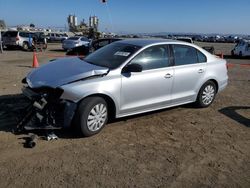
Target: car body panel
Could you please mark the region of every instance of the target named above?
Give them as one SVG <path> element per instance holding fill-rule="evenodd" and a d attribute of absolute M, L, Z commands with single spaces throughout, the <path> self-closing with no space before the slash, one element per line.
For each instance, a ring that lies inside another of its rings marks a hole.
<path fill-rule="evenodd" d="M 142 110 L 149 109 L 156 106 L 165 105 L 169 105 L 171 102 L 171 93 L 173 81 L 173 67 L 168 67 L 155 70 L 149 70 L 137 73 L 126 73 L 122 75 L 122 83 L 120 103 L 120 112 L 123 114 L 140 111 Z M 166 77 L 167 74 L 170 74 L 169 78 Z M 134 97 L 131 97 L 131 93 L 132 95 Z"/>
<path fill-rule="evenodd" d="M 178 104 L 187 101 L 194 101 L 196 98 L 198 90 L 199 91 L 201 83 L 203 84 L 204 76 L 206 73 L 206 63 L 199 63 L 197 64 L 188 65 L 176 66 L 174 68 L 174 77 L 172 93 L 172 103 L 174 104 Z"/>

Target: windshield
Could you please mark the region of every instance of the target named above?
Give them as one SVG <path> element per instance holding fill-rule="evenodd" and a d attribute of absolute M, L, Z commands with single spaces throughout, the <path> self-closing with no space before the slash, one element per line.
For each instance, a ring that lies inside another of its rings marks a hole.
<path fill-rule="evenodd" d="M 87 62 L 98 66 L 107 67 L 111 69 L 113 69 L 117 68 L 123 63 L 132 55 L 140 49 L 142 47 L 136 45 L 121 43 L 113 43 L 111 44 L 106 46 L 102 48 L 87 56 L 84 60 Z"/>

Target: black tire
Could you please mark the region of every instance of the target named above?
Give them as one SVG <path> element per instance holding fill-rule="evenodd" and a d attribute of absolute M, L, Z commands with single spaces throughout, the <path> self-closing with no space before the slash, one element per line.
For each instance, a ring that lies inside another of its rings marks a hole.
<path fill-rule="evenodd" d="M 22 48 L 24 51 L 28 51 L 29 50 L 29 46 L 27 42 L 23 42 L 23 44 Z"/>
<path fill-rule="evenodd" d="M 98 133 L 103 129 L 106 124 L 108 120 L 108 106 L 106 102 L 103 98 L 99 97 L 89 97 L 83 100 L 82 100 L 78 107 L 75 118 L 74 123 L 77 130 L 80 135 L 87 137 L 94 135 Z M 101 114 L 99 114 L 100 116 L 91 120 L 88 121 L 88 117 L 95 117 L 99 115 L 92 116 L 94 115 L 90 112 L 95 109 L 98 105 L 102 105 L 105 107 L 106 111 L 106 116 L 104 121 L 100 122 L 100 124 L 97 123 L 96 126 L 94 123 L 93 127 L 99 128 L 95 130 L 91 130 L 90 127 L 89 125 L 88 127 L 88 122 L 95 121 L 101 121 Z"/>
<path fill-rule="evenodd" d="M 217 88 L 215 83 L 212 81 L 207 81 L 201 88 L 198 94 L 196 102 L 196 105 L 201 108 L 205 108 L 211 105 L 213 102 L 215 98 L 217 92 Z M 205 91 L 206 92 L 208 96 L 213 96 L 211 99 L 211 97 L 207 98 L 206 97 Z M 210 88 L 212 88 L 211 93 L 211 95 L 208 94 L 210 90 Z M 212 95 L 212 91 L 214 91 L 213 94 L 214 95 Z M 207 103 L 206 101 L 207 99 Z"/>

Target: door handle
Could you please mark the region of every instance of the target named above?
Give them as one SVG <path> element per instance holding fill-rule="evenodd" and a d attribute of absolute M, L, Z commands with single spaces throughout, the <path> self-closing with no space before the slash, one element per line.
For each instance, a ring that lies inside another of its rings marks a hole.
<path fill-rule="evenodd" d="M 171 78 L 173 76 L 169 73 L 168 73 L 163 77 L 167 78 Z"/>
<path fill-rule="evenodd" d="M 203 73 L 205 71 L 203 69 L 199 69 L 198 72 L 199 73 Z"/>

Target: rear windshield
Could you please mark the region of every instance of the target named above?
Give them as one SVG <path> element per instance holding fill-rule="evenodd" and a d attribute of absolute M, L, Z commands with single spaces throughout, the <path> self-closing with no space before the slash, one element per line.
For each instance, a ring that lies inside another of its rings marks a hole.
<path fill-rule="evenodd" d="M 68 40 L 78 40 L 80 38 L 78 37 L 72 37 L 68 38 Z"/>
<path fill-rule="evenodd" d="M 4 33 L 4 37 L 17 37 L 17 33 L 19 32 L 16 31 L 8 31 Z"/>

